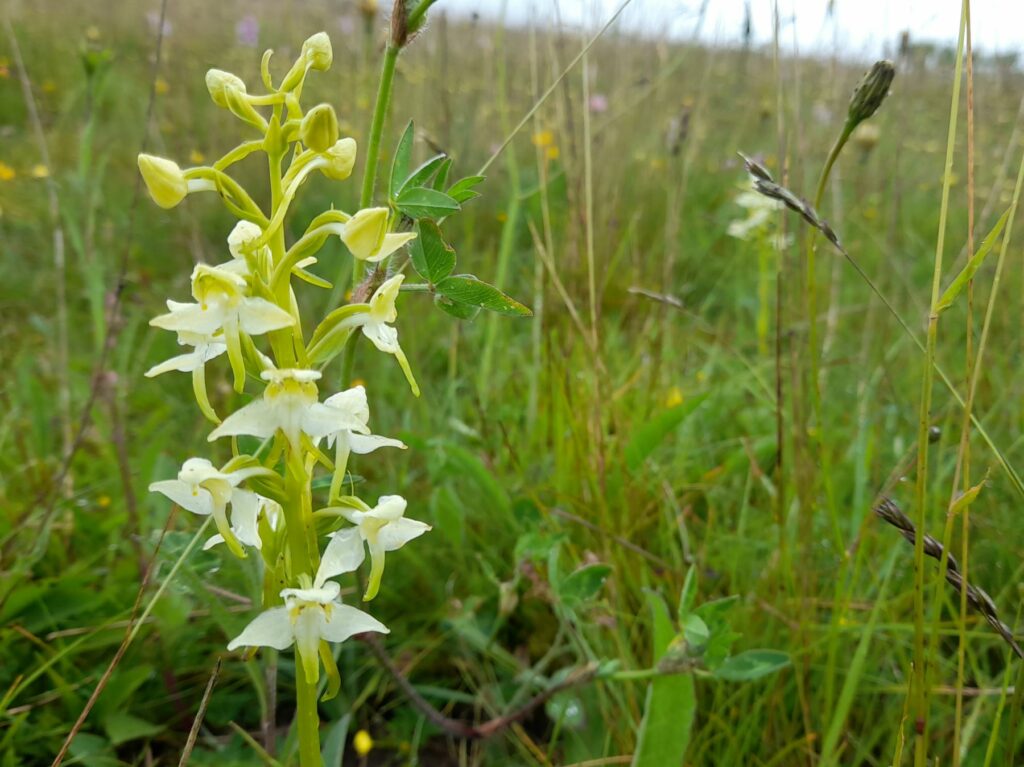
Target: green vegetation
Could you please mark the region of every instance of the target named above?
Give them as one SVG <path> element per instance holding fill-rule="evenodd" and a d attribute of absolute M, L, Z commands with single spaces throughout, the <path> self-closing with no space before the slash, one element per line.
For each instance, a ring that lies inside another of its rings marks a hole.
<path fill-rule="evenodd" d="M 291 244 L 319 212 L 395 201 L 416 223 L 397 326 L 422 396 L 413 400 L 400 366 L 365 343 L 325 370 L 324 392 L 372 379 L 374 432 L 398 437 L 410 448 L 351 458 L 356 491 L 397 487 L 433 532 L 394 555 L 372 612 L 392 634 L 339 645 L 340 693 L 319 706 L 324 763 L 384 765 L 772 765 L 1011 765 L 1024 747 L 1015 646 L 1022 572 L 1022 271 L 1014 217 L 1020 190 L 1024 76 L 1013 61 L 910 46 L 895 59 L 896 78 L 879 111 L 853 130 L 846 107 L 868 64 L 629 38 L 613 25 L 571 66 L 593 31 L 512 29 L 443 17 L 444 0 L 400 57 L 385 55 L 386 19 L 376 13 L 281 4 L 170 2 L 161 42 L 152 5 L 124 0 L 116 12 L 77 0 L 61 0 L 45 13 L 18 5 L 0 37 L 0 347 L 5 367 L 0 414 L 0 765 L 50 764 L 98 685 L 105 684 L 63 764 L 175 764 L 190 747 L 189 765 L 297 763 L 296 674 L 291 653 L 227 653 L 226 646 L 257 613 L 264 584 L 259 562 L 201 550 L 200 520 L 145 490 L 206 444 L 210 426 L 195 406 L 189 375 L 144 379 L 144 371 L 179 352 L 171 334 L 147 326 L 167 297 L 185 298 L 193 263 L 223 261 L 235 218 L 207 194 L 164 212 L 149 201 L 135 166 L 140 151 L 203 165 L 236 145 L 239 124 L 209 101 L 204 75 L 213 66 L 258 83 L 261 51 L 272 46 L 277 77 L 312 32 L 328 31 L 335 65 L 305 84 L 304 103 L 329 102 L 360 152 L 352 182 L 310 178 L 284 223 Z M 310 270 L 332 287 L 304 293 L 305 331 L 350 297 L 352 256 L 331 237 Z M 361 187 L 382 62 L 395 70 L 375 189 Z M 252 400 L 235 392 L 226 356 L 207 371 L 210 405 L 223 415 Z M 764 173 L 761 186 L 799 211 L 774 209 L 753 195 L 741 151 Z M 265 164 L 239 162 L 238 178 L 248 190 L 267 189 Z M 364 584 L 346 575 L 341 593 L 357 606 Z M 445 217 L 450 198 L 463 205 L 440 229 L 428 219 Z M 218 466 L 231 456 L 222 443 L 208 453 Z"/>

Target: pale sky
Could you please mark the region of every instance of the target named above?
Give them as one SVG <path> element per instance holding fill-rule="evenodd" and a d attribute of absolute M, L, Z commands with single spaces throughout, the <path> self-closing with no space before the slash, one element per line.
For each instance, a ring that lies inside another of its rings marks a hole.
<path fill-rule="evenodd" d="M 956 42 L 962 0 L 834 0 L 835 22 L 825 16 L 829 0 L 778 0 L 784 25 L 783 42 L 792 50 L 795 24 L 796 42 L 801 51 L 809 53 L 831 51 L 837 23 L 839 45 L 850 55 L 870 57 L 880 55 L 886 46 L 892 51 L 901 31 L 910 28 L 913 39 Z M 516 23 L 555 18 L 556 6 L 562 21 L 597 29 L 621 4 L 623 0 L 440 0 L 439 6 L 460 12 L 477 11 L 490 18 L 500 17 L 504 6 L 508 20 Z M 981 51 L 1018 51 L 1024 49 L 1024 0 L 973 0 L 971 7 L 974 46 Z M 619 21 L 628 29 L 685 38 L 692 35 L 702 0 L 633 0 Z M 747 0 L 709 0 L 701 37 L 708 42 L 736 40 L 740 34 Z M 770 41 L 773 0 L 750 0 L 755 41 Z"/>

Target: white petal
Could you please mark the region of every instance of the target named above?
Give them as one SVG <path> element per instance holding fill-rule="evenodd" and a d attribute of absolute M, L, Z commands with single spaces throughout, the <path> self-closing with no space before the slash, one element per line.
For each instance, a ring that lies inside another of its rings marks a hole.
<path fill-rule="evenodd" d="M 230 642 L 227 649 L 231 651 L 242 646 L 265 646 L 280 650 L 286 649 L 294 643 L 294 637 L 287 607 L 274 607 L 260 614 L 242 631 L 240 635 Z"/>
<path fill-rule="evenodd" d="M 223 326 L 225 318 L 224 308 L 218 304 L 209 304 L 205 309 L 199 303 L 177 304 L 172 312 L 154 318 L 148 323 L 152 326 L 175 331 L 186 331 L 205 334 L 211 334 Z"/>
<path fill-rule="evenodd" d="M 317 439 L 346 428 L 350 420 L 346 414 L 332 407 L 319 403 L 315 403 L 308 406 L 301 415 L 300 429 L 312 438 Z"/>
<path fill-rule="evenodd" d="M 256 297 L 243 298 L 238 309 L 238 313 L 241 329 L 251 335 L 258 335 L 271 331 L 288 327 L 294 324 L 294 318 L 286 311 L 267 300 Z"/>
<path fill-rule="evenodd" d="M 342 642 L 356 634 L 366 632 L 389 633 L 387 627 L 368 614 L 356 608 L 339 603 L 335 603 L 330 606 L 330 613 L 324 615 L 324 622 L 320 629 L 321 637 L 330 642 Z"/>
<path fill-rule="evenodd" d="M 262 544 L 258 531 L 257 520 L 261 505 L 261 499 L 256 493 L 236 488 L 232 491 L 231 502 L 232 507 L 231 516 L 231 528 L 240 542 L 245 545 L 260 549 Z"/>
<path fill-rule="evenodd" d="M 378 532 L 378 543 L 387 551 L 393 551 L 400 548 L 406 543 L 431 530 L 431 526 L 416 520 L 402 518 L 386 523 Z"/>
<path fill-rule="evenodd" d="M 381 447 L 393 447 L 403 449 L 407 447 L 404 443 L 398 440 L 377 435 L 367 435 L 351 434 L 349 437 L 350 448 L 353 453 L 360 454 L 366 454 L 372 452 Z"/>
<path fill-rule="evenodd" d="M 355 571 L 364 560 L 365 554 L 363 542 L 356 528 L 347 528 L 333 534 L 323 554 L 316 578 L 316 584 L 323 584 L 337 575 Z"/>
<path fill-rule="evenodd" d="M 161 493 L 181 507 L 189 511 L 200 515 L 207 516 L 213 512 L 213 502 L 211 494 L 205 489 L 200 487 L 193 491 L 193 486 L 180 480 L 175 479 L 155 482 L 149 486 L 149 491 Z"/>
<path fill-rule="evenodd" d="M 264 399 L 254 401 L 233 413 L 208 436 L 209 442 L 223 436 L 249 435 L 261 438 L 267 438 L 272 436 L 280 425 L 278 409 Z"/>
<path fill-rule="evenodd" d="M 393 354 L 399 351 L 398 336 L 397 329 L 382 322 L 369 322 L 362 326 L 362 331 L 367 338 L 381 351 L 386 353 Z"/>
<path fill-rule="evenodd" d="M 204 543 L 203 550 L 206 551 L 220 544 L 224 543 L 224 537 L 218 533 L 212 536 Z"/>
<path fill-rule="evenodd" d="M 350 417 L 353 425 L 347 426 L 350 430 L 368 433 L 366 426 L 370 416 L 365 387 L 359 385 L 333 395 L 325 400 L 324 404 L 343 412 Z"/>
<path fill-rule="evenodd" d="M 370 312 L 374 321 L 381 322 L 393 322 L 397 317 L 395 302 L 405 275 L 399 274 L 383 282 L 370 299 Z"/>
<path fill-rule="evenodd" d="M 386 495 L 379 498 L 376 506 L 369 511 L 366 515 L 375 519 L 390 520 L 394 520 L 402 517 L 407 507 L 407 502 L 402 496 L 394 495 Z"/>
<path fill-rule="evenodd" d="M 190 372 L 203 365 L 204 363 L 203 355 L 196 351 L 176 356 L 156 365 L 148 370 L 144 375 L 151 378 L 164 373 L 173 371 L 186 372 Z"/>
<path fill-rule="evenodd" d="M 378 262 L 389 256 L 408 242 L 416 238 L 416 232 L 409 232 L 407 233 L 391 233 L 384 236 L 382 245 L 378 251 L 372 256 L 364 260 L 373 263 Z"/>

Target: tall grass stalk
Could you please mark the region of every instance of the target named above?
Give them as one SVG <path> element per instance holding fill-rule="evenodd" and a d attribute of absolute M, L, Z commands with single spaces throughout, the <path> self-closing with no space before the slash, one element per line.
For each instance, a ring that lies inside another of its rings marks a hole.
<path fill-rule="evenodd" d="M 918 424 L 915 499 L 916 528 L 923 533 L 915 538 L 914 559 L 914 639 L 911 718 L 915 734 L 914 759 L 915 767 L 926 767 L 928 760 L 928 678 L 925 648 L 925 569 L 924 536 L 928 517 L 927 510 L 928 455 L 933 379 L 933 367 L 936 357 L 939 318 L 937 306 L 940 296 L 943 260 L 959 108 L 966 26 L 969 0 L 963 0 L 956 55 L 956 60 L 948 128 L 948 133 L 932 281 Z"/>

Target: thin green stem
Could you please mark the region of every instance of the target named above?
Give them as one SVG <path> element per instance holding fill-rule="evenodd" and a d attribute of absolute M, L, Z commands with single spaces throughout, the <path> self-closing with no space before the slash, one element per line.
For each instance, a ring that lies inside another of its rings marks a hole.
<path fill-rule="evenodd" d="M 929 429 L 930 425 L 933 382 L 933 368 L 936 356 L 938 321 L 937 306 L 940 296 L 945 238 L 959 108 L 966 20 L 969 0 L 963 0 L 950 112 L 941 202 L 933 270 L 930 309 L 925 347 L 925 363 L 922 380 L 918 427 L 915 502 L 916 528 L 923 532 L 927 527 Z M 914 639 L 911 714 L 915 734 L 914 767 L 926 767 L 928 760 L 928 700 L 925 643 L 925 571 L 924 534 L 916 535 L 914 550 Z"/>
<path fill-rule="evenodd" d="M 299 754 L 301 767 L 322 767 L 323 763 L 320 755 L 319 736 L 319 719 L 317 703 L 317 682 L 308 679 L 303 665 L 296 655 L 296 662 L 297 724 L 299 739 Z"/>

